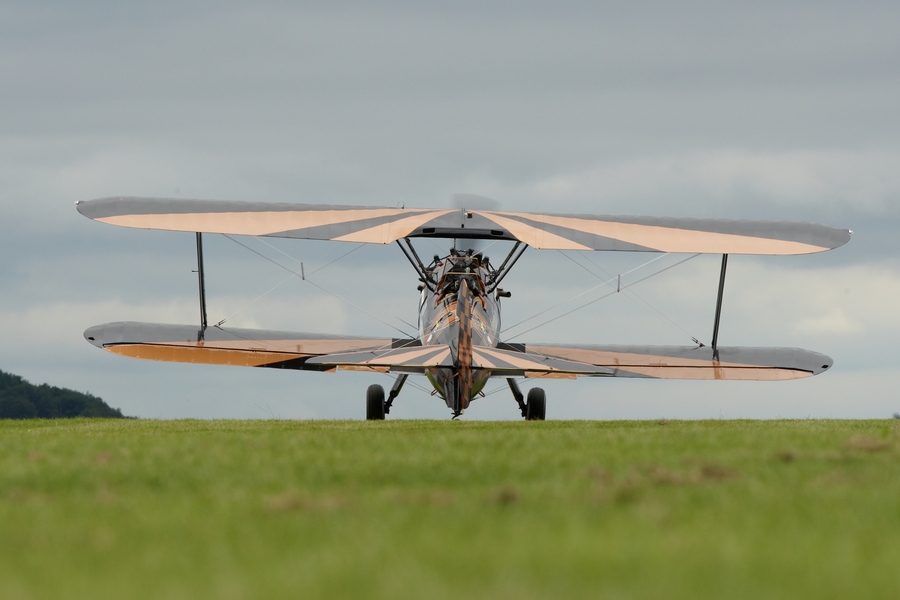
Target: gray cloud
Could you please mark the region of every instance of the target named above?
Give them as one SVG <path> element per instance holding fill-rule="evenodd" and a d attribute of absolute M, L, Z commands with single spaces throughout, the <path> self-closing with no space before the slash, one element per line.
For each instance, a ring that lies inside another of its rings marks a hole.
<path fill-rule="evenodd" d="M 896 241 L 900 220 L 900 45 L 895 32 L 900 10 L 894 3 L 758 3 L 745 8 L 717 3 L 494 3 L 264 4 L 224 7 L 217 2 L 128 6 L 107 2 L 33 4 L 9 2 L 0 7 L 0 283 L 0 331 L 8 342 L 0 353 L 0 366 L 40 381 L 92 391 L 134 414 L 150 416 L 357 416 L 367 378 L 356 374 L 329 376 L 127 361 L 98 352 L 81 339 L 81 330 L 99 320 L 130 319 L 192 321 L 196 316 L 192 238 L 183 235 L 122 230 L 87 221 L 75 213 L 73 201 L 116 194 L 443 207 L 456 192 L 482 194 L 499 200 L 505 209 L 799 219 L 850 227 L 856 234 L 848 246 L 822 256 L 735 261 L 725 301 L 728 343 L 804 345 L 834 355 L 836 370 L 811 382 L 765 386 L 589 381 L 547 384 L 561 416 L 877 416 L 889 412 L 884 397 L 896 382 L 894 341 L 900 326 L 892 317 L 900 274 Z M 363 248 L 319 274 L 323 285 L 390 322 L 414 319 L 414 278 L 395 248 Z M 291 280 L 233 317 L 244 324 L 335 332 L 387 333 L 387 325 L 309 286 Z M 632 298 L 607 299 L 528 335 L 546 341 L 685 343 L 685 334 Z M 505 320 L 513 323 L 599 282 L 560 254 L 530 252 L 510 278 Z M 222 237 L 209 239 L 211 319 L 233 314 L 288 275 Z M 700 259 L 634 289 L 646 301 L 693 335 L 709 335 L 716 271 L 714 259 Z M 445 416 L 438 402 L 416 389 L 397 404 L 397 416 Z M 308 264 L 326 262 L 347 246 L 301 243 L 277 245 Z M 516 412 L 506 393 L 497 393 L 472 410 L 471 418 L 513 417 Z M 612 272 L 639 264 L 645 257 L 593 257 Z M 840 399 L 862 385 L 851 406 Z"/>

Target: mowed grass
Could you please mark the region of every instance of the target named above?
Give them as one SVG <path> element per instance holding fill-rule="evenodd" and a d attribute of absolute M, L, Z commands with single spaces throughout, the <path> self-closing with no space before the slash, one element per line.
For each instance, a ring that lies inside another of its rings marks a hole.
<path fill-rule="evenodd" d="M 527 422 L 372 422 L 68 420 L 0 422 L 0 598 L 13 598 L 595 598 L 850 598 L 894 598 L 900 596 L 900 428 L 897 421 Z"/>

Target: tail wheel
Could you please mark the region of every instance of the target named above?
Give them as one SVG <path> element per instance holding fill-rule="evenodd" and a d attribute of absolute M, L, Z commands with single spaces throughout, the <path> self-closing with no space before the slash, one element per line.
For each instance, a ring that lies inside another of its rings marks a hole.
<path fill-rule="evenodd" d="M 366 420 L 385 420 L 385 395 L 384 388 L 380 385 L 374 384 L 369 386 L 367 390 Z"/>
<path fill-rule="evenodd" d="M 541 388 L 533 388 L 528 391 L 526 406 L 526 420 L 545 420 L 546 410 L 546 396 L 545 391 Z"/>

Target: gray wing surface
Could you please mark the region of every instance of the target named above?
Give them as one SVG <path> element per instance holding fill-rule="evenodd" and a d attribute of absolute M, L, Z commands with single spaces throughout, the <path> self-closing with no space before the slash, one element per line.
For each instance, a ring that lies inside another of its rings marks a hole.
<path fill-rule="evenodd" d="M 381 349 L 401 348 L 418 344 L 418 340 L 329 335 L 248 329 L 208 327 L 205 331 L 190 325 L 168 325 L 133 322 L 117 322 L 92 327 L 85 331 L 84 337 L 95 346 L 119 355 L 143 359 L 162 361 L 323 371 L 334 371 L 334 366 L 308 364 L 311 358 L 329 354 Z"/>
<path fill-rule="evenodd" d="M 454 362 L 450 345 L 424 345 L 423 346 L 398 349 L 354 352 L 345 354 L 332 354 L 309 359 L 308 364 L 332 365 L 343 369 L 385 371 L 405 373 L 424 373 L 427 368 L 453 368 Z M 472 346 L 471 368 L 489 370 L 496 376 L 517 377 L 573 378 L 579 375 L 612 376 L 611 370 L 583 363 L 483 346 Z"/>
<path fill-rule="evenodd" d="M 710 347 L 682 346 L 561 345 L 528 344 L 524 347 L 527 354 L 536 354 L 554 358 L 584 363 L 607 370 L 606 374 L 592 375 L 616 377 L 702 380 L 786 380 L 806 377 L 822 373 L 833 365 L 832 359 L 822 354 L 806 350 L 791 348 L 719 347 L 716 354 Z"/>
<path fill-rule="evenodd" d="M 806 254 L 829 250 L 845 244 L 850 238 L 850 231 L 813 223 L 774 221 L 594 215 L 533 214 L 529 213 L 483 213 L 486 217 L 510 233 L 515 239 L 539 249 L 670 252 L 674 253 L 751 254 L 771 255 Z"/>
<path fill-rule="evenodd" d="M 492 239 L 519 241 L 538 249 L 626 251 L 733 254 L 807 254 L 831 249 L 849 242 L 850 231 L 813 223 L 769 221 L 524 213 L 458 209 L 432 209 L 248 202 L 127 197 L 111 197 L 77 203 L 78 211 L 89 218 L 111 224 L 135 228 L 387 244 L 408 237 Z"/>

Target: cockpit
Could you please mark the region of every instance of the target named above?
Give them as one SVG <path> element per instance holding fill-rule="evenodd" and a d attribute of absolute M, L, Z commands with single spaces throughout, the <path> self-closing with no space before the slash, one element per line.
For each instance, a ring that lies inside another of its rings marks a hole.
<path fill-rule="evenodd" d="M 433 265 L 433 272 L 437 283 L 435 287 L 436 299 L 439 301 L 448 295 L 456 295 L 459 291 L 461 283 L 465 279 L 473 296 L 480 297 L 487 294 L 485 280 L 490 270 L 489 259 L 481 254 L 470 249 L 463 251 L 453 249 L 450 255 L 442 259 L 436 256 Z"/>
<path fill-rule="evenodd" d="M 487 297 L 497 300 L 511 295 L 505 291 L 498 286 L 528 247 L 517 240 L 499 267 L 494 267 L 487 256 L 473 249 L 460 250 L 453 247 L 447 256 L 442 257 L 435 255 L 431 263 L 426 266 L 413 247 L 411 241 L 407 238 L 398 244 L 408 260 L 418 273 L 420 284 L 417 288 L 423 292 L 423 299 L 429 291 L 439 301 L 459 292 L 461 282 L 465 280 L 472 295 L 480 299 L 483 305 Z"/>

